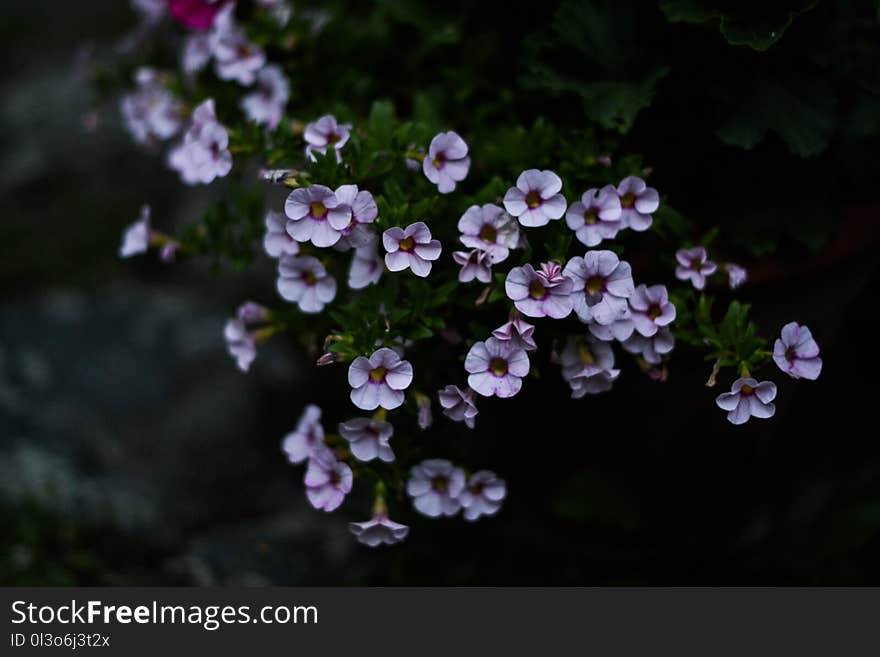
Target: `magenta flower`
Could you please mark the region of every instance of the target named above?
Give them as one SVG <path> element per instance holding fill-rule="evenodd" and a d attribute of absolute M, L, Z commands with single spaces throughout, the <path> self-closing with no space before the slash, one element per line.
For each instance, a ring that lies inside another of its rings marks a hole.
<path fill-rule="evenodd" d="M 640 232 L 648 229 L 651 225 L 653 220 L 652 213 L 656 211 L 659 206 L 659 195 L 656 189 L 648 187 L 643 179 L 633 176 L 629 176 L 621 181 L 617 188 L 617 193 L 620 198 L 621 212 L 620 220 L 623 226 Z"/>
<path fill-rule="evenodd" d="M 289 219 L 287 226 L 288 233 L 299 242 L 311 242 L 318 247 L 329 247 L 337 243 L 342 236 L 341 232 L 350 222 L 352 212 L 349 206 L 341 202 L 332 190 L 322 185 L 311 185 L 304 188 L 299 188 L 292 191 L 285 202 L 285 213 Z"/>
<path fill-rule="evenodd" d="M 674 337 L 668 327 L 661 327 L 654 336 L 649 338 L 636 333 L 632 334 L 631 337 L 623 341 L 622 345 L 625 350 L 632 354 L 638 354 L 649 364 L 656 365 L 662 363 L 662 356 L 671 352 L 674 347 L 675 343 Z"/>
<path fill-rule="evenodd" d="M 529 359 L 525 350 L 511 348 L 511 344 L 492 337 L 487 340 L 474 343 L 467 355 L 464 364 L 465 370 L 469 373 L 468 384 L 474 391 L 483 396 L 496 396 L 500 398 L 512 397 L 520 391 L 522 384 L 522 378 L 528 374 L 530 369 Z"/>
<path fill-rule="evenodd" d="M 307 145 L 305 153 L 310 159 L 315 160 L 313 153 L 318 152 L 325 155 L 328 147 L 333 149 L 338 163 L 342 162 L 341 150 L 350 138 L 351 124 L 338 124 L 336 118 L 331 115 L 324 115 L 314 122 L 306 125 L 304 135 Z"/>
<path fill-rule="evenodd" d="M 257 74 L 257 90 L 242 99 L 241 104 L 243 110 L 250 120 L 258 124 L 265 125 L 274 130 L 280 122 L 290 95 L 289 83 L 279 66 L 272 64 L 263 67 Z"/>
<path fill-rule="evenodd" d="M 463 471 L 445 459 L 430 459 L 422 462 L 411 469 L 409 479 L 407 483 L 407 492 L 413 499 L 413 504 L 418 512 L 429 517 L 450 516 L 454 515 L 460 510 L 461 505 L 458 499 L 465 486 L 465 476 Z"/>
<path fill-rule="evenodd" d="M 378 209 L 372 194 L 365 190 L 359 190 L 357 185 L 343 185 L 335 190 L 336 197 L 341 205 L 350 209 L 350 218 L 348 224 L 339 228 L 342 235 L 350 246 L 357 248 L 362 248 L 372 243 L 375 239 L 375 234 L 369 225 L 375 221 L 378 215 Z"/>
<path fill-rule="evenodd" d="M 550 317 L 556 319 L 564 318 L 571 313 L 573 304 L 571 294 L 573 283 L 571 279 L 563 275 L 561 268 L 556 262 L 542 263 L 541 268 L 537 271 L 529 264 L 511 269 L 505 281 L 505 290 L 508 297 L 513 301 L 516 308 L 525 315 L 531 317 Z"/>
<path fill-rule="evenodd" d="M 282 213 L 270 210 L 265 217 L 265 222 L 266 230 L 263 243 L 265 252 L 271 257 L 278 258 L 284 255 L 296 255 L 299 251 L 299 244 L 290 235 L 286 229 L 287 220 L 286 216 Z"/>
<path fill-rule="evenodd" d="M 782 327 L 781 336 L 774 342 L 773 360 L 781 370 L 796 379 L 802 378 L 810 380 L 816 380 L 820 374 L 822 367 L 822 360 L 819 356 L 820 350 L 818 345 L 813 338 L 810 329 L 795 322 L 791 322 Z"/>
<path fill-rule="evenodd" d="M 499 263 L 505 260 L 509 254 L 509 250 L 517 247 L 519 242 L 519 231 L 517 223 L 509 215 L 496 205 L 490 203 L 481 206 L 473 205 L 468 208 L 458 222 L 458 230 L 462 233 L 460 240 L 466 247 L 479 249 L 488 253 L 492 256 L 493 263 Z"/>
<path fill-rule="evenodd" d="M 560 219 L 566 210 L 566 200 L 560 192 L 563 183 L 557 174 L 548 170 L 543 171 L 532 169 L 522 172 L 518 178 L 515 187 L 511 187 L 506 193 L 503 201 L 505 208 L 510 215 L 517 217 L 521 225 L 527 227 L 537 227 L 545 225 L 551 220 Z"/>
<path fill-rule="evenodd" d="M 596 246 L 605 239 L 613 239 L 624 226 L 620 220 L 622 212 L 619 197 L 613 185 L 607 185 L 600 189 L 589 189 L 582 195 L 581 200 L 570 205 L 566 213 L 566 222 L 569 228 L 575 231 L 577 239 L 588 247 Z"/>
<path fill-rule="evenodd" d="M 350 443 L 349 447 L 353 455 L 361 461 L 369 461 L 376 458 L 386 462 L 391 462 L 396 458 L 389 444 L 389 440 L 394 431 L 393 426 L 388 422 L 365 418 L 356 418 L 338 425 L 339 434 Z"/>
<path fill-rule="evenodd" d="M 378 246 L 375 242 L 366 246 L 360 248 L 356 248 L 349 271 L 348 284 L 351 289 L 362 289 L 372 284 L 378 283 L 384 270 L 384 260 L 378 253 Z"/>
<path fill-rule="evenodd" d="M 668 299 L 668 293 L 666 287 L 662 285 L 647 286 L 643 284 L 635 288 L 633 295 L 629 299 L 632 320 L 635 330 L 645 337 L 651 337 L 656 334 L 659 328 L 669 325 L 676 318 L 676 308 Z"/>
<path fill-rule="evenodd" d="M 634 283 L 632 277 L 631 267 L 628 262 L 619 260 L 618 256 L 611 250 L 586 251 L 585 257 L 573 257 L 566 266 L 562 274 L 572 281 L 572 299 L 574 311 L 584 323 L 594 321 L 599 324 L 607 325 L 626 317 L 628 304 L 627 299 L 634 293 Z"/>
<path fill-rule="evenodd" d="M 324 447 L 324 430 L 321 423 L 321 409 L 313 404 L 309 404 L 304 410 L 298 421 L 296 428 L 285 436 L 282 442 L 282 449 L 291 463 L 297 464 L 311 458 L 314 453 Z"/>
<path fill-rule="evenodd" d="M 613 382 L 619 375 L 620 371 L 614 368 L 614 354 L 610 344 L 593 339 L 570 336 L 567 340 L 565 346 L 559 356 L 563 377 L 569 384 L 572 390 L 572 398 L 578 399 L 587 394 L 595 394 L 609 390 Z"/>
<path fill-rule="evenodd" d="M 459 251 L 453 252 L 453 258 L 456 263 L 463 266 L 458 275 L 458 280 L 463 283 L 473 281 L 475 278 L 482 283 L 489 283 L 491 280 L 491 267 L 493 263 L 492 256 L 487 252 L 478 249 L 474 249 L 469 252 L 463 251 Z"/>
<path fill-rule="evenodd" d="M 322 311 L 325 305 L 335 298 L 337 286 L 336 281 L 327 272 L 323 265 L 317 258 L 310 256 L 289 256 L 285 255 L 280 258 L 278 267 L 279 275 L 277 282 L 277 288 L 280 294 L 285 300 L 297 303 L 301 311 L 305 313 L 317 313 Z"/>
<path fill-rule="evenodd" d="M 306 490 L 306 495 L 311 505 L 316 509 L 331 512 L 340 506 L 346 496 L 352 489 L 353 475 L 351 468 L 347 464 L 337 461 L 331 450 L 325 448 L 314 452 L 309 459 L 304 479 Z"/>
<path fill-rule="evenodd" d="M 171 138 L 180 130 L 182 122 L 183 105 L 162 83 L 159 75 L 151 68 L 143 67 L 138 69 L 135 75 L 137 90 L 124 96 L 121 101 L 120 106 L 125 125 L 137 143 L 142 144 Z"/>
<path fill-rule="evenodd" d="M 397 272 L 410 268 L 415 275 L 421 277 L 427 277 L 431 271 L 433 261 L 439 258 L 442 248 L 439 241 L 433 239 L 430 230 L 424 222 L 416 222 L 403 229 L 399 227 L 393 227 L 386 230 L 382 236 L 383 244 L 387 252 L 385 256 L 385 262 L 388 269 L 393 272 Z"/>
<path fill-rule="evenodd" d="M 390 520 L 384 512 L 372 517 L 370 521 L 349 523 L 349 529 L 359 542 L 370 547 L 376 547 L 381 544 L 392 545 L 405 539 L 409 531 L 409 527 Z"/>
<path fill-rule="evenodd" d="M 430 143 L 427 154 L 422 163 L 422 169 L 428 180 L 437 185 L 439 192 L 444 194 L 452 192 L 456 188 L 456 183 L 465 179 L 469 170 L 470 162 L 468 155 L 468 146 L 460 136 L 452 130 L 444 133 L 437 134 Z"/>
<path fill-rule="evenodd" d="M 536 350 L 537 346 L 532 336 L 535 330 L 534 326 L 526 322 L 517 316 L 492 332 L 492 336 L 503 342 L 509 342 L 511 349 L 522 349 L 527 351 Z"/>
<path fill-rule="evenodd" d="M 728 421 L 735 425 L 741 425 L 748 421 L 752 416 L 763 419 L 772 417 L 775 413 L 775 405 L 771 403 L 776 396 L 777 388 L 775 384 L 769 381 L 758 382 L 752 378 L 739 378 L 733 384 L 730 392 L 719 395 L 716 399 L 716 404 L 723 410 L 728 411 L 727 417 Z"/>
<path fill-rule="evenodd" d="M 453 385 L 448 385 L 438 392 L 438 398 L 444 414 L 454 421 L 463 422 L 472 430 L 475 424 L 475 418 L 478 413 L 474 399 L 473 391 L 469 388 L 463 391 L 457 386 Z"/>
<path fill-rule="evenodd" d="M 722 268 L 728 273 L 729 281 L 729 286 L 732 291 L 744 284 L 747 279 L 747 270 L 744 268 L 734 263 L 726 263 Z"/>
<path fill-rule="evenodd" d="M 352 388 L 350 398 L 357 407 L 363 410 L 374 410 L 380 406 L 388 410 L 392 410 L 402 405 L 404 400 L 404 391 L 413 381 L 413 369 L 411 364 L 391 349 L 384 347 L 374 352 L 369 359 L 363 356 L 356 358 L 349 367 L 348 380 Z"/>
<path fill-rule="evenodd" d="M 141 208 L 138 220 L 128 226 L 123 233 L 123 238 L 119 250 L 119 257 L 125 258 L 144 253 L 148 250 L 150 244 L 151 234 L 150 221 L 151 211 L 150 206 L 145 204 Z"/>
<path fill-rule="evenodd" d="M 675 273 L 677 280 L 686 281 L 690 280 L 696 290 L 703 290 L 705 286 L 707 276 L 714 274 L 717 270 L 717 266 L 714 262 L 707 260 L 707 253 L 704 247 L 700 246 L 688 249 L 679 249 L 676 253 L 676 258 L 679 264 Z"/>
<path fill-rule="evenodd" d="M 496 474 L 488 470 L 479 470 L 470 476 L 465 487 L 458 498 L 462 507 L 465 520 L 474 521 L 483 516 L 490 516 L 496 514 L 500 509 L 503 501 L 506 496 L 506 482 L 502 479 L 498 478 Z"/>
<path fill-rule="evenodd" d="M 223 7 L 223 3 L 216 0 L 166 0 L 172 17 L 187 28 L 194 30 L 205 30 L 210 29 L 219 10 Z"/>

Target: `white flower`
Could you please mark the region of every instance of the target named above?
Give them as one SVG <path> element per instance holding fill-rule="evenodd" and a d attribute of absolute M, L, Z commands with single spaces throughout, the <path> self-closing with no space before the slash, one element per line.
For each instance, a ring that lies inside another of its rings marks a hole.
<path fill-rule="evenodd" d="M 335 298 L 337 286 L 335 280 L 327 273 L 325 268 L 317 258 L 310 256 L 285 256 L 281 257 L 279 261 L 277 287 L 280 294 L 284 299 L 297 303 L 301 311 L 305 313 L 317 313 L 322 311 L 325 305 Z"/>
<path fill-rule="evenodd" d="M 356 418 L 339 424 L 338 428 L 340 435 L 350 443 L 349 447 L 353 455 L 361 461 L 369 461 L 376 458 L 386 462 L 392 462 L 395 457 L 392 449 L 389 444 L 389 440 L 394 430 L 390 423 L 368 418 Z"/>
<path fill-rule="evenodd" d="M 493 515 L 498 512 L 506 495 L 506 485 L 504 480 L 499 478 L 492 472 L 488 470 L 481 470 L 472 474 L 468 480 L 467 484 L 459 496 L 465 520 L 474 521 L 480 517 Z"/>
<path fill-rule="evenodd" d="M 465 486 L 465 476 L 463 471 L 447 460 L 441 459 L 429 459 L 412 468 L 407 485 L 407 492 L 413 499 L 413 504 L 418 512 L 429 517 L 448 516 L 455 515 L 461 508 L 459 497 Z"/>
<path fill-rule="evenodd" d="M 149 204 L 141 207 L 139 219 L 127 227 L 123 234 L 123 238 L 119 250 L 119 256 L 125 258 L 144 253 L 148 250 L 150 238 L 150 216 L 151 212 Z"/>
<path fill-rule="evenodd" d="M 264 124 L 273 130 L 280 121 L 290 95 L 289 84 L 280 67 L 270 64 L 262 68 L 257 75 L 257 89 L 243 98 L 241 103 L 242 107 L 249 119 L 259 124 Z"/>

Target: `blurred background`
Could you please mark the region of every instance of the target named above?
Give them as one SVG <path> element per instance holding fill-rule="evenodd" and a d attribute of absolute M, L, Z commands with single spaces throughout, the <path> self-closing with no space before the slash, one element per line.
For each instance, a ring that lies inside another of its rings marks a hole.
<path fill-rule="evenodd" d="M 472 443 L 472 463 L 494 469 L 508 481 L 509 497 L 499 516 L 475 523 L 418 518 L 406 501 L 392 502 L 393 519 L 413 526 L 406 543 L 370 551 L 348 535 L 347 521 L 367 519 L 368 502 L 349 503 L 332 516 L 311 509 L 302 493 L 302 469 L 287 465 L 278 445 L 309 401 L 334 409 L 337 372 L 316 371 L 307 357 L 278 339 L 268 343 L 249 374 L 241 375 L 225 352 L 221 328 L 242 298 L 273 301 L 271 264 L 263 259 L 244 275 L 192 261 L 164 267 L 151 257 L 120 261 L 116 255 L 121 231 L 148 201 L 161 225 L 177 225 L 200 213 L 223 188 L 185 189 L 156 154 L 135 148 L 112 103 L 97 103 L 84 74 L 91 48 L 115 43 L 136 24 L 128 3 L 110 0 L 75 3 L 44 0 L 6 0 L 1 29 L 5 66 L 0 119 L 0 584 L 280 584 L 880 584 L 880 449 L 874 412 L 880 390 L 876 368 L 877 247 L 880 219 L 876 166 L 880 112 L 861 69 L 880 70 L 876 49 L 864 51 L 847 29 L 878 36 L 874 3 L 823 3 L 795 22 L 770 54 L 729 46 L 712 24 L 699 29 L 668 21 L 654 8 L 632 19 L 663 28 L 644 48 L 665 46 L 671 69 L 625 138 L 656 171 L 652 183 L 675 199 L 677 207 L 723 225 L 753 277 L 741 293 L 767 337 L 791 319 L 809 325 L 823 350 L 824 370 L 818 382 L 796 382 L 767 370 L 780 386 L 776 418 L 733 428 L 713 403 L 720 390 L 703 387 L 710 367 L 683 352 L 673 360 L 668 383 L 655 384 L 628 363 L 612 394 L 575 402 L 560 377 L 527 386 L 515 407 L 485 403 L 474 434 L 445 422 L 443 440 Z M 379 92 L 393 97 L 395 84 L 450 84 L 437 62 L 462 71 L 464 50 L 484 80 L 533 75 L 548 86 L 521 104 L 530 117 L 550 99 L 560 121 L 578 121 L 581 100 L 535 63 L 566 59 L 558 18 L 572 3 L 550 3 L 534 15 L 505 15 L 497 5 L 376 2 L 370 5 L 392 43 L 424 43 L 423 32 L 435 31 L 438 42 L 415 53 Z M 771 125 L 732 135 L 719 111 L 746 94 Z M 826 77 L 793 89 L 781 76 L 791 70 L 803 77 L 806 45 L 833 61 Z M 558 52 L 524 52 L 512 24 L 560 38 Z M 746 93 L 731 85 L 710 98 L 708 78 L 733 79 L 709 69 L 708 60 L 738 71 Z M 827 86 L 836 91 L 831 118 L 801 98 L 820 99 Z M 768 91 L 748 74 L 757 70 L 783 80 Z M 781 87 L 792 107 L 773 105 Z M 826 37 L 850 56 L 824 47 Z"/>

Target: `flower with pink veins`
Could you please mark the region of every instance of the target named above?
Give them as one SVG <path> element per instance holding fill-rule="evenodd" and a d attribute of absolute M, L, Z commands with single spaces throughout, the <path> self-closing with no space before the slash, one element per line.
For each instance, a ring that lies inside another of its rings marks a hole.
<path fill-rule="evenodd" d="M 520 312 L 529 317 L 550 317 L 556 319 L 564 318 L 571 313 L 573 305 L 571 295 L 573 281 L 564 275 L 560 266 L 554 262 L 546 262 L 537 271 L 529 264 L 511 269 L 505 280 L 505 292 Z"/>
<path fill-rule="evenodd" d="M 566 200 L 560 192 L 562 187 L 562 182 L 558 175 L 551 171 L 545 170 L 530 169 L 522 172 L 518 178 L 515 187 L 509 188 L 504 198 L 504 206 L 508 213 L 517 218 L 522 226 L 529 227 L 539 227 L 548 224 L 550 220 L 556 220 L 562 217 L 566 210 Z"/>
<path fill-rule="evenodd" d="M 633 294 L 629 300 L 632 321 L 636 331 L 644 337 L 653 337 L 659 329 L 670 324 L 676 318 L 676 310 L 674 305 L 669 301 L 666 287 L 662 285 L 647 286 L 643 284 L 636 287 Z"/>
<path fill-rule="evenodd" d="M 347 464 L 337 460 L 331 450 L 324 448 L 314 452 L 309 459 L 304 478 L 304 482 L 306 489 L 306 495 L 311 505 L 316 509 L 331 512 L 338 508 L 352 488 L 353 478 L 353 472 Z"/>
<path fill-rule="evenodd" d="M 701 246 L 688 249 L 679 249 L 676 253 L 676 259 L 679 264 L 675 273 L 677 279 L 683 281 L 690 281 L 695 289 L 702 290 L 705 288 L 707 277 L 713 274 L 717 271 L 717 265 L 713 262 L 708 260 L 706 249 Z"/>
<path fill-rule="evenodd" d="M 522 319 L 517 313 L 513 313 L 514 316 L 506 323 L 492 332 L 493 337 L 505 342 L 509 342 L 512 349 L 522 349 L 527 351 L 536 350 L 537 346 L 533 337 L 535 327 Z"/>
<path fill-rule="evenodd" d="M 310 242 L 318 247 L 327 247 L 335 245 L 341 239 L 342 233 L 336 226 L 347 227 L 351 217 L 351 208 L 340 201 L 334 192 L 328 187 L 318 184 L 293 190 L 285 201 L 285 213 L 289 220 L 286 227 L 289 234 L 299 242 Z"/>
<path fill-rule="evenodd" d="M 404 228 L 393 227 L 386 230 L 382 236 L 383 244 L 387 252 L 385 256 L 385 262 L 388 269 L 393 272 L 403 271 L 409 267 L 416 276 L 426 277 L 430 274 L 433 261 L 438 259 L 442 250 L 441 243 L 437 240 L 432 238 L 431 231 L 424 222 L 416 222 Z"/>
<path fill-rule="evenodd" d="M 469 252 L 463 251 L 459 251 L 453 252 L 453 258 L 456 263 L 463 266 L 458 275 L 458 280 L 463 283 L 471 282 L 475 279 L 483 283 L 489 283 L 491 280 L 491 267 L 493 263 L 492 256 L 488 253 L 478 249 L 474 249 Z"/>
<path fill-rule="evenodd" d="M 465 179 L 469 170 L 470 162 L 468 155 L 468 147 L 464 140 L 453 130 L 435 135 L 430 143 L 428 152 L 422 162 L 423 172 L 429 181 L 437 185 L 439 193 L 446 194 L 452 192 L 455 188 L 457 183 Z"/>
<path fill-rule="evenodd" d="M 474 394 L 472 390 L 468 388 L 463 391 L 457 386 L 453 385 L 448 385 L 438 392 L 438 399 L 445 415 L 454 421 L 460 422 L 464 422 L 468 428 L 473 429 L 475 425 L 475 418 L 478 413 L 474 400 Z"/>
<path fill-rule="evenodd" d="M 317 313 L 322 311 L 325 305 L 335 298 L 337 287 L 335 279 L 329 275 L 321 262 L 313 256 L 289 256 L 285 255 L 280 258 L 278 267 L 279 275 L 277 282 L 277 288 L 280 294 L 285 300 L 297 303 L 301 311 L 305 313 Z"/>
<path fill-rule="evenodd" d="M 752 378 L 739 378 L 733 384 L 730 392 L 719 395 L 716 399 L 716 404 L 723 410 L 728 411 L 727 417 L 728 421 L 735 425 L 742 425 L 752 417 L 764 419 L 772 417 L 775 413 L 775 405 L 771 402 L 776 398 L 777 388 L 775 384 L 769 381 L 759 382 Z"/>
<path fill-rule="evenodd" d="M 352 389 L 350 397 L 355 406 L 363 410 L 374 410 L 380 406 L 388 411 L 402 406 L 405 396 L 403 391 L 413 382 L 413 366 L 390 348 L 384 347 L 377 350 L 368 358 L 360 356 L 351 363 L 348 373 L 348 380 Z"/>
<path fill-rule="evenodd" d="M 584 257 L 574 256 L 567 264 L 562 274 L 572 281 L 572 297 L 573 309 L 582 322 L 588 323 L 592 321 L 602 325 L 608 325 L 626 317 L 628 308 L 627 300 L 632 296 L 634 289 L 631 266 L 625 261 L 620 261 L 615 252 L 604 250 L 592 250 L 586 252 Z"/>
<path fill-rule="evenodd" d="M 338 187 L 335 191 L 336 196 L 342 206 L 350 208 L 350 217 L 348 222 L 344 224 L 340 221 L 332 219 L 334 227 L 338 229 L 348 245 L 358 249 L 364 247 L 376 240 L 376 235 L 369 225 L 375 221 L 378 215 L 378 208 L 372 194 L 368 191 L 359 189 L 357 185 L 350 184 Z"/>
<path fill-rule="evenodd" d="M 607 185 L 600 189 L 589 189 L 582 195 L 581 200 L 570 205 L 566 213 L 566 222 L 569 228 L 575 231 L 577 239 L 588 247 L 596 246 L 604 240 L 614 238 L 620 230 L 624 227 L 620 219 L 622 213 L 619 196 L 613 185 Z"/>
<path fill-rule="evenodd" d="M 325 155 L 328 148 L 332 148 L 338 163 L 342 162 L 341 150 L 346 144 L 350 137 L 351 124 L 339 124 L 333 115 L 324 115 L 314 122 L 307 124 L 304 133 L 304 137 L 307 144 L 305 153 L 311 160 L 315 162 L 314 151 Z"/>
<path fill-rule="evenodd" d="M 282 442 L 282 448 L 290 463 L 297 464 L 309 459 L 315 452 L 324 448 L 324 431 L 321 421 L 322 410 L 317 405 L 309 404 L 302 413 L 294 430 L 286 435 Z"/>
<path fill-rule="evenodd" d="M 492 337 L 487 340 L 474 343 L 467 355 L 464 364 L 465 370 L 469 373 L 468 384 L 474 391 L 483 396 L 496 396 L 500 398 L 507 398 L 516 395 L 522 387 L 522 378 L 529 374 L 530 366 L 526 350 L 512 348 L 510 344 Z"/>
<path fill-rule="evenodd" d="M 653 221 L 652 213 L 659 208 L 659 194 L 656 190 L 647 186 L 644 180 L 634 176 L 630 176 L 623 179 L 617 188 L 617 193 L 620 199 L 621 211 L 620 221 L 623 227 L 627 227 L 640 232 L 648 229 Z"/>
<path fill-rule="evenodd" d="M 468 208 L 458 222 L 458 230 L 462 233 L 460 240 L 465 246 L 482 250 L 490 254 L 494 264 L 502 262 L 507 258 L 511 249 L 517 248 L 519 241 L 519 232 L 518 225 L 515 220 L 497 205 L 489 203 L 481 206 L 473 205 Z"/>
<path fill-rule="evenodd" d="M 796 322 L 791 322 L 782 327 L 781 336 L 774 342 L 773 360 L 781 370 L 796 379 L 801 378 L 812 380 L 816 380 L 820 374 L 822 367 L 822 360 L 819 356 L 820 350 L 808 327 L 800 325 Z"/>

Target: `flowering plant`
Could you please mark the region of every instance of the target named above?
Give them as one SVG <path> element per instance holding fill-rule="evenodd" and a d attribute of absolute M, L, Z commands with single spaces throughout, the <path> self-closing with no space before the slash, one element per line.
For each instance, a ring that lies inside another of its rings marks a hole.
<path fill-rule="evenodd" d="M 752 376 L 773 365 L 792 378 L 817 379 L 823 365 L 809 328 L 790 322 L 772 347 L 749 318 L 749 305 L 729 296 L 747 281 L 746 269 L 728 259 L 716 228 L 706 232 L 672 207 L 676 201 L 652 186 L 652 170 L 636 155 L 619 152 L 619 141 L 601 120 L 585 128 L 565 129 L 538 117 L 527 127 L 498 115 L 450 125 L 421 98 L 404 112 L 388 100 L 374 99 L 366 112 L 335 102 L 311 86 L 307 68 L 321 51 L 327 16 L 293 13 L 283 0 L 236 3 L 230 0 L 137 1 L 149 24 L 166 26 L 154 39 L 157 52 L 177 53 L 176 65 L 133 65 L 133 87 L 121 98 L 121 112 L 135 142 L 164 150 L 165 162 L 189 187 L 228 182 L 228 194 L 175 236 L 156 230 L 148 206 L 125 233 L 119 255 L 127 257 L 155 248 L 164 262 L 205 255 L 244 269 L 255 256 L 277 260 L 276 275 L 239 306 L 223 331 L 229 353 L 243 372 L 260 365 L 259 346 L 267 340 L 295 339 L 315 357 L 316 366 L 336 369 L 338 405 L 321 409 L 305 400 L 296 426 L 281 442 L 291 464 L 305 464 L 304 491 L 315 510 L 335 511 L 355 486 L 373 487 L 372 519 L 350 525 L 355 538 L 370 546 L 401 541 L 410 529 L 390 519 L 389 503 L 409 497 L 415 510 L 428 517 L 462 515 L 468 522 L 500 511 L 508 484 L 483 463 L 452 463 L 440 443 L 428 454 L 419 432 L 449 435 L 457 423 L 480 434 L 480 410 L 508 403 L 543 377 L 562 376 L 576 400 L 610 392 L 619 376 L 641 373 L 661 385 L 671 375 L 675 350 L 701 351 L 707 361 L 707 386 L 730 380 L 732 389 L 715 400 L 733 425 L 773 416 L 777 385 Z"/>

